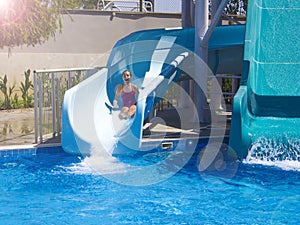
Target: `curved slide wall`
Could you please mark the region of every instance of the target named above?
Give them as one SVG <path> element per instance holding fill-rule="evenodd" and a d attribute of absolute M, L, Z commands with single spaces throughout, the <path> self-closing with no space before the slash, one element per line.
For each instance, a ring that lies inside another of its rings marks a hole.
<path fill-rule="evenodd" d="M 295 138 L 299 139 L 300 135 L 300 80 L 299 67 L 300 57 L 299 18 L 300 0 L 285 1 L 277 0 L 248 0 L 248 7 L 244 56 L 245 61 L 243 75 L 243 81 L 234 99 L 233 113 L 231 126 L 230 141 L 230 146 L 236 151 L 239 156 L 243 158 L 247 156 L 249 150 L 253 144 L 263 137 L 270 140 L 278 141 L 282 143 L 290 139 Z"/>
<path fill-rule="evenodd" d="M 141 144 L 143 124 L 152 108 L 159 99 L 180 75 L 181 65 L 187 58 L 193 55 L 194 49 L 194 28 L 179 29 L 163 29 L 140 31 L 131 34 L 117 42 L 112 51 L 106 67 L 66 92 L 64 99 L 62 117 L 62 147 L 67 153 L 88 155 L 99 149 L 104 149 L 103 154 L 121 154 L 125 152 L 136 151 L 140 148 Z M 209 43 L 209 49 L 210 67 L 217 72 L 223 72 L 240 73 L 242 62 L 242 54 L 245 26 L 231 26 L 225 28 L 221 27 L 216 29 Z M 128 68 L 133 74 L 132 81 L 140 88 L 140 94 L 137 103 L 137 111 L 134 117 L 128 120 L 119 120 L 117 111 L 111 110 L 112 103 L 116 86 L 122 83 L 121 72 Z"/>

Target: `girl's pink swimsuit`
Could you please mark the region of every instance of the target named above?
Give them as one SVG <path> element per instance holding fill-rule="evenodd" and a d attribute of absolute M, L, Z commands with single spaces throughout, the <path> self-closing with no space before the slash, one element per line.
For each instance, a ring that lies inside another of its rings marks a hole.
<path fill-rule="evenodd" d="M 121 95 L 123 106 L 123 107 L 127 107 L 130 108 L 131 106 L 136 104 L 135 93 L 133 90 L 129 92 L 126 92 L 122 91 Z"/>

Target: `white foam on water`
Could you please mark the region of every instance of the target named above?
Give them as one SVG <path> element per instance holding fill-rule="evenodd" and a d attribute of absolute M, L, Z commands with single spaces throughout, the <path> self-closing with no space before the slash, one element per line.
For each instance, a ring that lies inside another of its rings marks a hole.
<path fill-rule="evenodd" d="M 242 162 L 249 164 L 258 164 L 266 166 L 274 166 L 286 170 L 300 171 L 300 140 L 295 138 L 278 140 L 269 138 L 261 137 L 256 140 L 252 145 L 245 160 Z"/>
<path fill-rule="evenodd" d="M 130 166 L 127 164 L 121 162 L 115 157 L 107 153 L 107 151 L 98 147 L 93 146 L 92 148 L 91 155 L 83 158 L 81 162 L 72 164 L 72 165 L 67 168 L 66 169 L 70 172 L 78 174 L 87 174 L 100 175 L 121 174 L 126 173 L 128 169 Z"/>
<path fill-rule="evenodd" d="M 85 157 L 81 162 L 74 164 L 70 167 L 68 167 L 69 171 L 73 172 L 77 174 L 85 174 L 102 175 L 115 174 L 119 174 L 126 173 L 127 171 L 128 165 L 120 162 L 115 158 L 113 157 L 89 156 L 91 157 Z"/>
<path fill-rule="evenodd" d="M 274 166 L 280 168 L 284 170 L 295 171 L 299 171 L 300 173 L 300 162 L 296 161 L 287 160 L 281 161 L 274 161 L 264 160 L 252 158 L 249 160 L 250 159 L 245 159 L 243 162 L 247 164 L 257 164 L 267 166 Z"/>

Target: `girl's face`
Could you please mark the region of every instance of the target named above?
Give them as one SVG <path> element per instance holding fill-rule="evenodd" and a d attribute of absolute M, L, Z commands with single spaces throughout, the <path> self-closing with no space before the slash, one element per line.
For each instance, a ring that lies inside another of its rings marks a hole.
<path fill-rule="evenodd" d="M 123 73 L 122 77 L 125 82 L 129 82 L 131 78 L 131 76 L 130 72 L 127 71 Z"/>

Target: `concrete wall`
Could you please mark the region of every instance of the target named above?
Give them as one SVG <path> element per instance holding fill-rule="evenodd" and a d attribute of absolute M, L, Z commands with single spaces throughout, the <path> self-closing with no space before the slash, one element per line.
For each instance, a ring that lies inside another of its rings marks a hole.
<path fill-rule="evenodd" d="M 180 14 L 154 14 L 112 12 L 90 11 L 75 11 L 70 13 L 73 21 L 66 15 L 63 20 L 63 32 L 57 35 L 55 40 L 52 39 L 41 45 L 33 47 L 25 47 L 27 46 L 13 48 L 10 56 L 7 49 L 0 49 L 0 76 L 8 75 L 10 83 L 19 81 L 24 79 L 24 71 L 28 69 L 34 70 L 45 69 L 101 66 L 105 65 L 110 51 L 117 40 L 135 31 L 147 29 L 173 27 L 177 27 L 181 26 L 181 18 Z"/>

